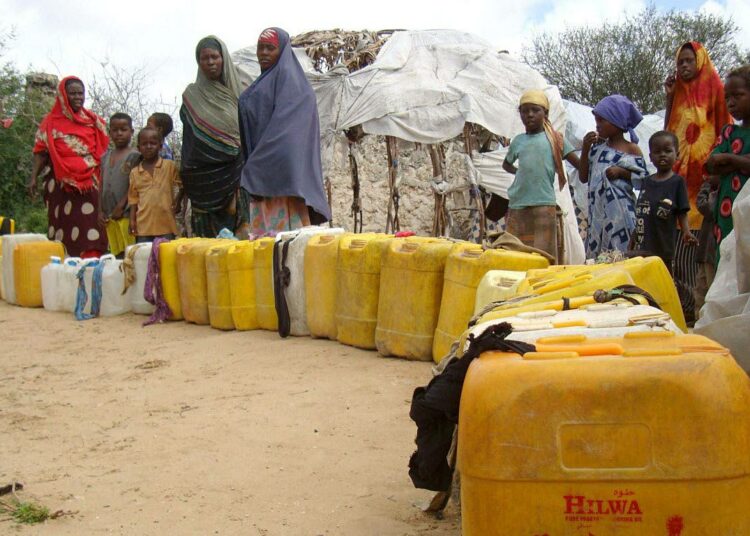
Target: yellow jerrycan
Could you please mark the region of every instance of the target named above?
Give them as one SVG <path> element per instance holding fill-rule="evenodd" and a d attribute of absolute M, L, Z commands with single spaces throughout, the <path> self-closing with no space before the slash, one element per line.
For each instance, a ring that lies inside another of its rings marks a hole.
<path fill-rule="evenodd" d="M 384 254 L 393 238 L 391 235 L 370 233 L 355 235 L 345 235 L 340 240 L 336 271 L 337 282 L 336 309 L 337 340 L 343 344 L 371 350 L 375 350 L 375 335 L 377 323 L 380 286 L 381 265 Z"/>
<path fill-rule="evenodd" d="M 231 312 L 233 324 L 237 330 L 254 330 L 259 328 L 256 310 L 256 284 L 255 280 L 254 255 L 255 244 L 251 241 L 243 240 L 230 245 L 227 254 L 227 268 L 229 281 Z"/>
<path fill-rule="evenodd" d="M 209 321 L 212 328 L 224 330 L 231 330 L 235 328 L 232 314 L 231 295 L 228 268 L 228 252 L 234 241 L 224 243 L 210 247 L 205 254 L 206 286 Z"/>
<path fill-rule="evenodd" d="M 434 336 L 432 355 L 437 364 L 448 352 L 453 343 L 467 327 L 468 322 L 472 318 L 476 298 L 477 288 L 484 275 L 491 270 L 507 270 L 522 271 L 547 267 L 549 262 L 542 255 L 499 249 L 484 250 L 479 246 L 455 250 L 446 261 L 439 319 Z"/>
<path fill-rule="evenodd" d="M 43 307 L 41 280 L 41 269 L 50 262 L 50 256 L 64 257 L 64 247 L 60 242 L 38 241 L 17 244 L 13 251 L 13 259 L 15 292 L 17 304 L 23 307 Z"/>
<path fill-rule="evenodd" d="M 526 278 L 527 272 L 506 270 L 489 270 L 482 278 L 477 288 L 474 309 L 474 315 L 478 314 L 491 303 L 502 300 L 506 300 L 517 295 L 520 283 Z"/>
<path fill-rule="evenodd" d="M 458 439 L 458 465 L 461 475 L 462 531 L 466 536 L 535 535 L 740 535 L 750 534 L 750 395 L 750 381 L 727 350 L 709 339 L 694 335 L 632 333 L 621 338 L 602 339 L 538 340 L 535 353 L 485 352 L 470 365 L 462 390 Z"/>
<path fill-rule="evenodd" d="M 336 270 L 340 240 L 351 234 L 318 234 L 311 237 L 307 243 L 304 258 L 305 303 L 308 328 L 312 337 L 336 340 L 337 336 L 336 311 L 337 275 Z"/>
<path fill-rule="evenodd" d="M 180 238 L 159 244 L 159 266 L 160 278 L 164 299 L 171 311 L 170 320 L 183 320 L 178 273 L 177 266 L 177 250 L 180 245 L 200 240 L 199 238 Z"/>
<path fill-rule="evenodd" d="M 265 237 L 254 241 L 254 265 L 257 321 L 260 329 L 274 331 L 278 330 L 278 317 L 276 313 L 273 280 L 273 253 L 275 238 Z"/>
<path fill-rule="evenodd" d="M 3 268 L 2 255 L 2 236 L 0 236 L 0 299 L 5 300 L 5 297 L 3 279 L 2 272 Z"/>
<path fill-rule="evenodd" d="M 445 263 L 448 256 L 455 247 L 459 249 L 468 246 L 441 239 L 423 240 L 393 239 L 386 250 L 381 269 L 378 315 L 375 341 L 378 352 L 385 356 L 393 356 L 418 360 L 431 360 L 434 333 L 440 311 Z"/>
<path fill-rule="evenodd" d="M 14 280 L 15 271 L 14 266 L 14 256 L 13 252 L 16 246 L 22 243 L 39 242 L 44 242 L 48 241 L 46 235 L 27 233 L 19 234 L 4 235 L 2 243 L 2 262 L 3 266 L 2 270 L 3 286 L 3 299 L 10 304 L 17 304 L 16 293 L 15 291 L 16 287 Z"/>
<path fill-rule="evenodd" d="M 0 236 L 4 235 L 13 234 L 15 233 L 15 220 L 11 218 L 0 216 Z"/>
<path fill-rule="evenodd" d="M 222 244 L 226 240 L 202 238 L 197 240 L 180 244 L 177 249 L 177 269 L 180 292 L 180 298 L 183 316 L 185 321 L 201 325 L 206 325 L 210 324 L 208 304 L 205 255 L 211 247 Z"/>

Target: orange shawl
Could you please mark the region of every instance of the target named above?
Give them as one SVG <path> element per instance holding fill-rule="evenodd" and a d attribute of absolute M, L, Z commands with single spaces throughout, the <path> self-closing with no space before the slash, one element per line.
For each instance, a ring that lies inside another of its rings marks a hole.
<path fill-rule="evenodd" d="M 36 134 L 36 141 L 33 153 L 48 152 L 55 179 L 67 187 L 83 192 L 98 188 L 100 180 L 100 162 L 109 145 L 109 139 L 104 121 L 95 113 L 84 108 L 74 113 L 69 102 L 65 85 L 70 80 L 81 81 L 76 77 L 67 77 L 59 82 L 57 97 L 52 109 L 43 119 Z"/>
<path fill-rule="evenodd" d="M 703 166 L 711 151 L 724 125 L 733 122 L 726 108 L 723 84 L 704 47 L 699 42 L 688 42 L 695 54 L 697 73 L 692 80 L 685 82 L 677 75 L 667 130 L 675 133 L 679 140 L 679 154 L 674 171 L 686 179 L 690 204 L 689 223 L 691 229 L 701 228 L 702 217 L 696 207 L 697 195 L 703 180 Z M 678 56 L 684 45 L 678 51 Z"/>

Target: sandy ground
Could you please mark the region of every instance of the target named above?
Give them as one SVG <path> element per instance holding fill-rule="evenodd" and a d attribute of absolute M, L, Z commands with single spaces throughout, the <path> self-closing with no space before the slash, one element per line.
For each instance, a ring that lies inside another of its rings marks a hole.
<path fill-rule="evenodd" d="M 452 504 L 441 521 L 424 514 L 419 509 L 432 495 L 413 488 L 406 471 L 416 429 L 407 414 L 412 390 L 428 381 L 430 364 L 390 359 L 327 341 L 302 338 L 282 340 L 272 332 L 224 332 L 180 322 L 141 328 L 142 317 L 131 315 L 76 323 L 72 315 L 12 307 L 0 301 L 0 486 L 17 479 L 27 486 L 20 497 L 37 501 L 52 509 L 76 512 L 38 526 L 19 526 L 11 521 L 0 521 L 0 534 L 80 535 L 97 534 L 159 535 L 163 534 L 330 535 L 459 535 L 458 511 Z"/>

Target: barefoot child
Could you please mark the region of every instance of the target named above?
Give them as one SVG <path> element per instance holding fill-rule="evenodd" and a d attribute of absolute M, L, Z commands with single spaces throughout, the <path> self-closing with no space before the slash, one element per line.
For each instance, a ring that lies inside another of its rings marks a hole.
<path fill-rule="evenodd" d="M 174 160 L 174 156 L 172 151 L 166 141 L 167 136 L 173 131 L 173 120 L 167 113 L 156 112 L 149 117 L 146 125 L 157 129 L 164 140 L 160 152 L 160 157 L 166 160 Z"/>
<path fill-rule="evenodd" d="M 611 95 L 599 101 L 592 111 L 596 122 L 596 132 L 590 132 L 584 137 L 579 172 L 581 182 L 588 183 L 589 193 L 588 229 L 586 243 L 586 259 L 595 259 L 602 253 L 615 250 L 623 252 L 627 251 L 635 224 L 635 198 L 633 183 L 645 178 L 648 174 L 642 154 L 637 145 L 638 138 L 633 129 L 642 121 L 642 116 L 633 103 L 622 95 Z M 629 133 L 630 142 L 624 138 L 625 131 Z"/>
<path fill-rule="evenodd" d="M 697 244 L 697 240 L 689 230 L 688 215 L 690 208 L 687 189 L 684 178 L 674 173 L 673 168 L 677 158 L 679 143 L 677 137 L 672 132 L 660 131 L 651 136 L 649 140 L 649 157 L 658 172 L 644 179 L 635 209 L 636 223 L 631 242 L 631 249 L 648 252 L 661 258 L 671 273 L 675 250 L 675 235 L 676 223 L 680 230 L 684 241 L 689 244 Z"/>
<path fill-rule="evenodd" d="M 506 230 L 518 238 L 525 244 L 547 252 L 558 262 L 558 243 L 563 237 L 557 237 L 556 206 L 555 188 L 563 189 L 565 182 L 562 160 L 566 159 L 574 166 L 578 167 L 578 159 L 573 148 L 552 126 L 548 118 L 549 102 L 543 90 L 530 90 L 523 94 L 520 101 L 519 112 L 526 131 L 513 138 L 503 165 L 504 171 L 517 175 L 508 191 L 509 209 L 506 218 Z M 555 174 L 559 184 L 555 185 Z M 518 167 L 513 165 L 518 159 Z"/>
<path fill-rule="evenodd" d="M 719 246 L 722 240 L 733 230 L 732 209 L 734 201 L 750 175 L 750 65 L 745 65 L 730 72 L 725 81 L 725 97 L 729 112 L 740 124 L 724 126 L 717 145 L 706 163 L 706 168 L 710 173 L 720 175 L 715 214 L 716 219 L 715 234 L 717 242 L 716 261 L 718 266 L 720 253 Z"/>
<path fill-rule="evenodd" d="M 140 164 L 131 171 L 128 201 L 131 205 L 130 220 L 130 232 L 137 237 L 137 242 L 147 242 L 157 238 L 173 239 L 178 231 L 174 214 L 178 205 L 173 196 L 173 187 L 181 185 L 178 169 L 173 161 L 162 159 L 159 155 L 162 139 L 158 131 L 154 128 L 146 126 L 138 133 L 138 148 L 143 158 Z"/>
<path fill-rule="evenodd" d="M 107 150 L 101 162 L 102 183 L 100 203 L 102 226 L 106 225 L 110 252 L 114 255 L 121 255 L 127 246 L 135 242 L 135 238 L 128 232 L 129 226 L 129 219 L 127 199 L 130 172 L 137 164 L 140 158 L 138 151 L 131 146 L 133 132 L 132 119 L 128 114 L 118 112 L 112 115 L 109 122 L 109 136 L 115 147 Z"/>

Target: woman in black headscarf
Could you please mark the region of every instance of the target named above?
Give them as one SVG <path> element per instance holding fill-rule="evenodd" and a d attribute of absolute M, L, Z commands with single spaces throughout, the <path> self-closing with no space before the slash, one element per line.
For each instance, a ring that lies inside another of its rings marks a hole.
<path fill-rule="evenodd" d="M 203 237 L 216 237 L 222 228 L 228 228 L 238 236 L 247 237 L 247 207 L 248 195 L 239 186 L 243 161 L 240 149 L 240 136 L 238 120 L 238 98 L 241 91 L 237 69 L 232 62 L 225 44 L 213 35 L 200 40 L 196 48 L 196 60 L 199 66 L 196 82 L 189 85 L 183 94 L 183 104 L 179 113 L 183 124 L 183 138 L 181 168 L 181 176 L 185 192 L 192 204 L 192 228 L 195 235 Z"/>

